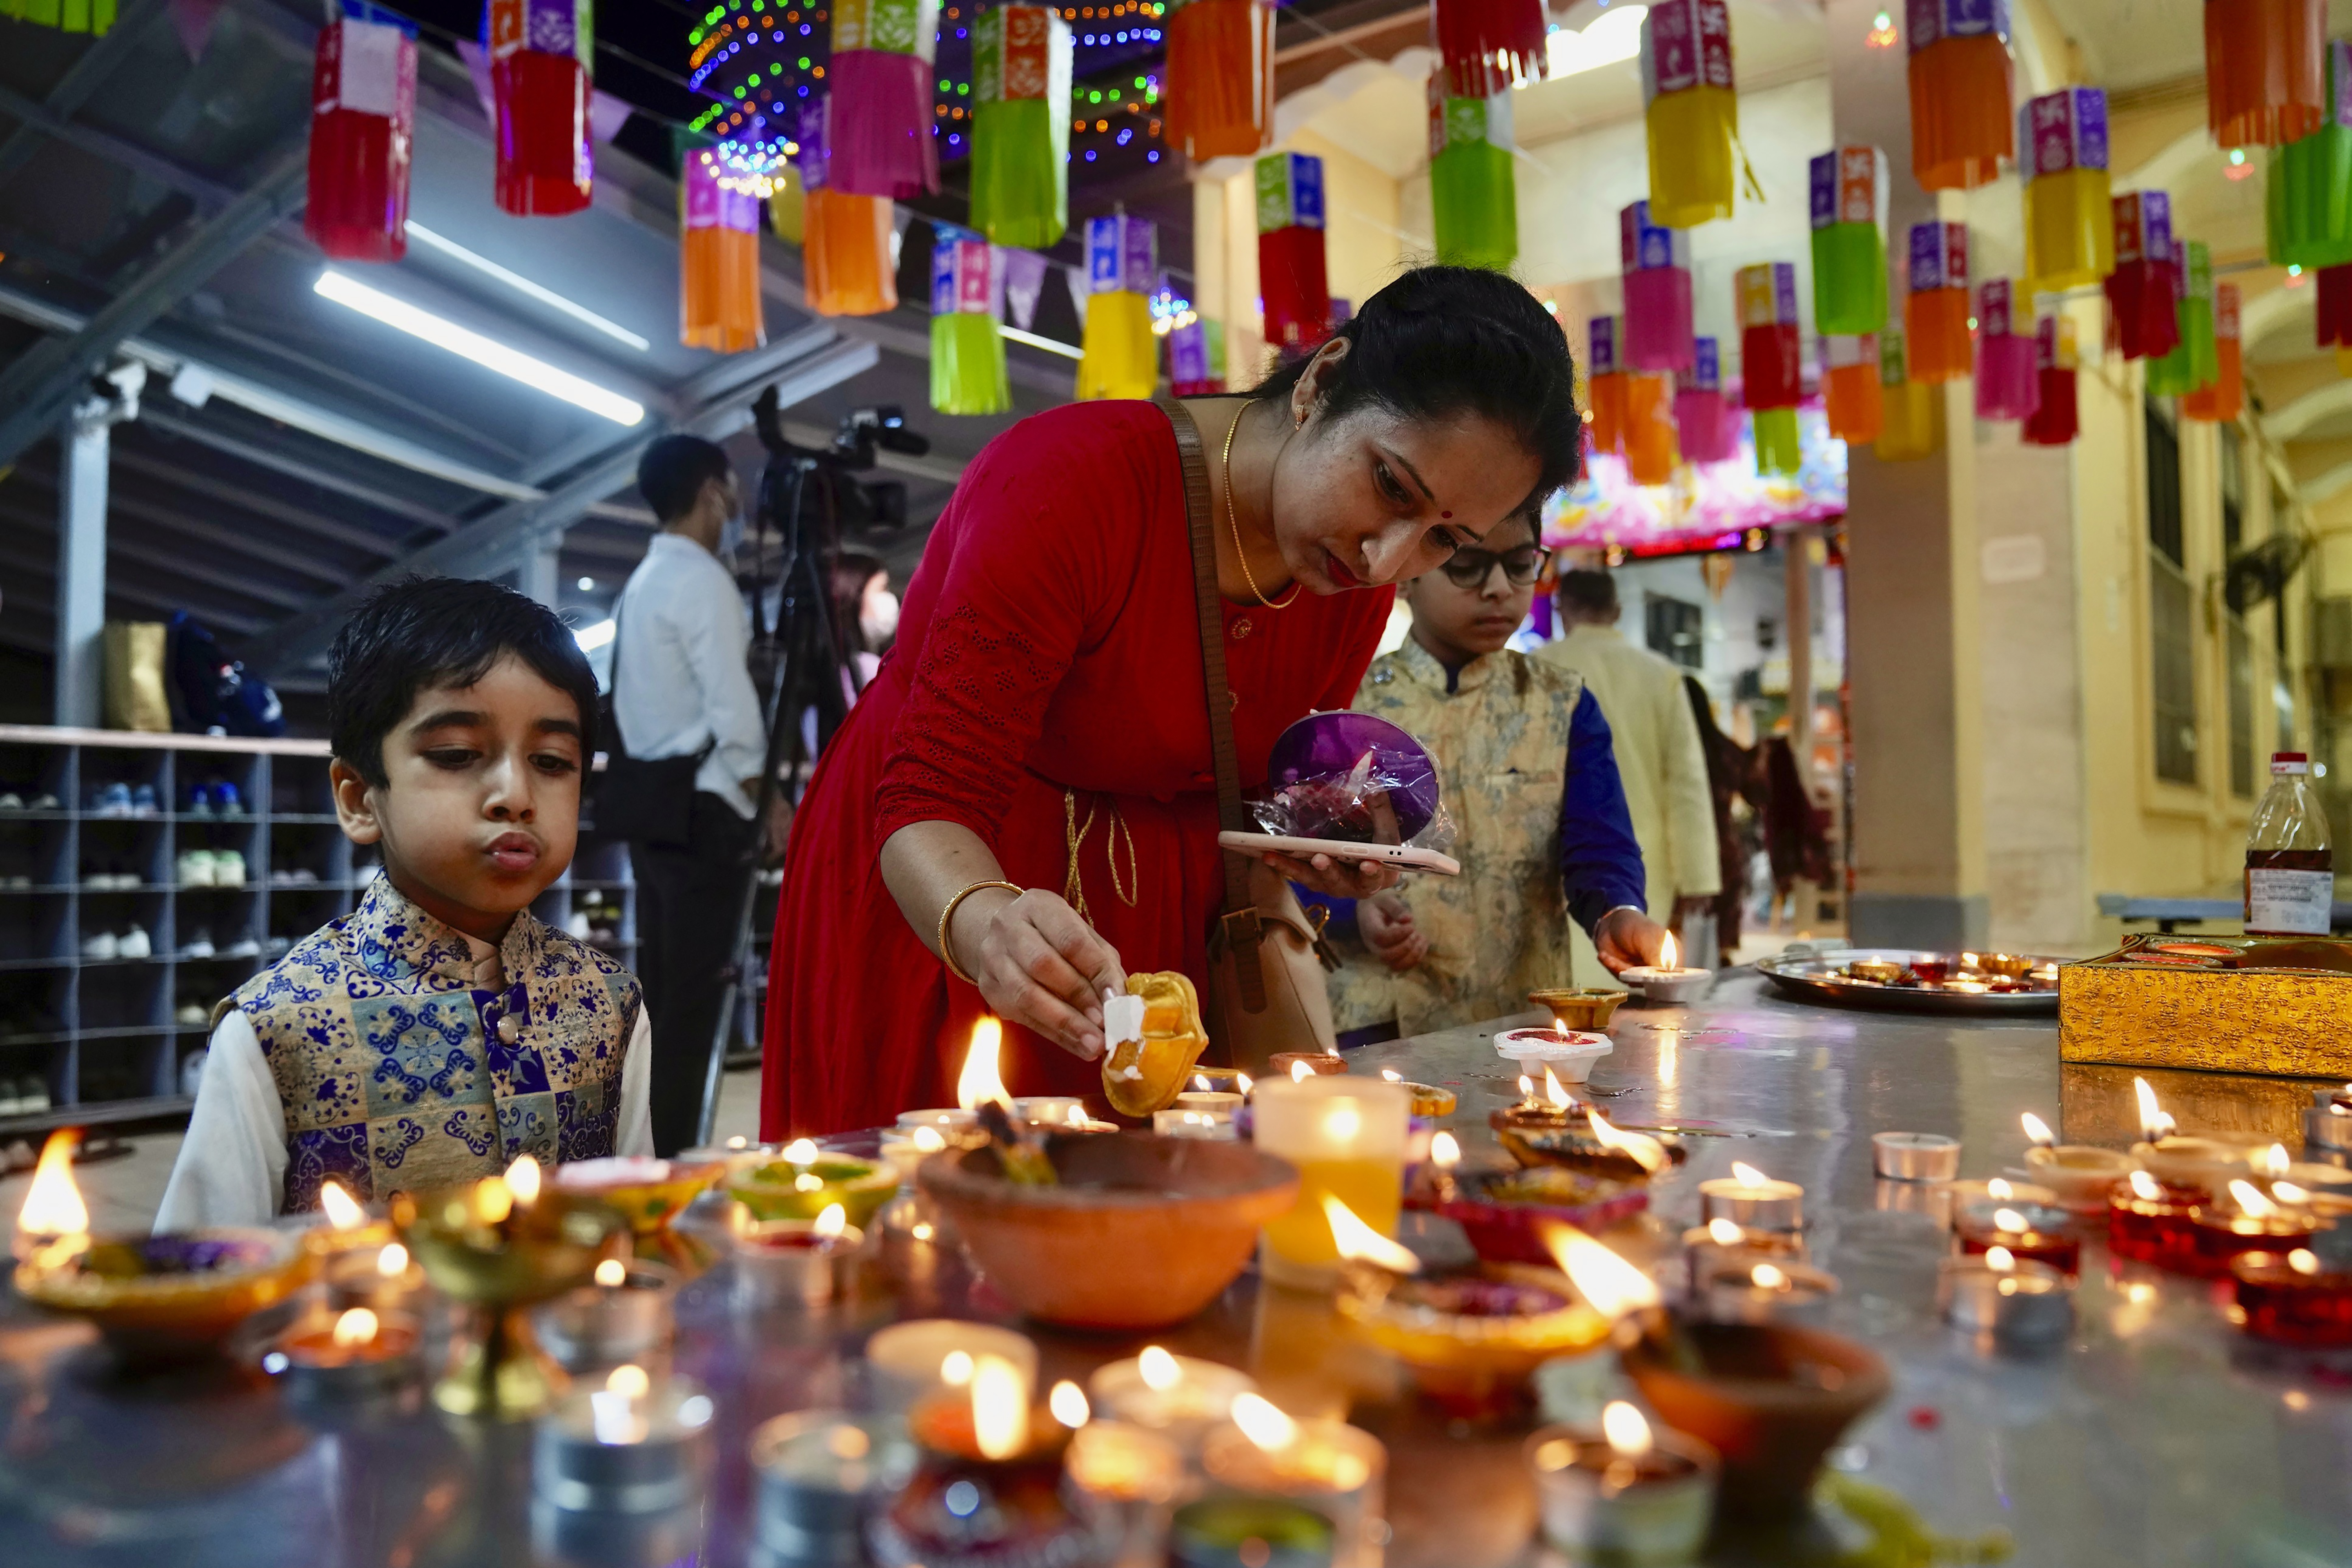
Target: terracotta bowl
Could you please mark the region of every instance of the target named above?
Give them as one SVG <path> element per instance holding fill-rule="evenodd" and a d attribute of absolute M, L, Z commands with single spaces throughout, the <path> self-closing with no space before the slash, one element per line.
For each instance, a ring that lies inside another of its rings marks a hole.
<path fill-rule="evenodd" d="M 1604 1031 L 1617 1008 L 1626 1000 L 1628 993 L 1622 990 L 1580 989 L 1551 989 L 1528 992 L 1528 1000 L 1550 1011 L 1558 1028 L 1572 1031 Z"/>
<path fill-rule="evenodd" d="M 934 1155 L 918 1170 L 919 1188 L 949 1216 L 978 1265 L 1024 1313 L 1047 1322 L 1090 1329 L 1141 1330 L 1163 1327 L 1193 1317 L 1239 1275 L 1253 1255 L 1260 1228 L 1292 1207 L 1299 1184 L 1295 1167 L 1246 1144 L 1165 1137 L 1139 1131 L 1089 1136 L 1055 1135 L 1047 1145 L 1062 1185 L 1027 1187 L 1006 1181 L 990 1148 Z"/>
<path fill-rule="evenodd" d="M 316 1261 L 301 1236 L 258 1228 L 216 1228 L 182 1235 L 98 1238 L 89 1248 L 55 1264 L 28 1260 L 15 1270 L 15 1288 L 24 1298 L 49 1310 L 88 1317 L 119 1354 L 131 1361 L 167 1361 L 204 1353 L 219 1343 L 247 1317 L 289 1297 L 310 1278 Z"/>
<path fill-rule="evenodd" d="M 1885 1396 L 1891 1384 L 1885 1364 L 1873 1350 L 1843 1337 L 1798 1325 L 1684 1322 L 1678 1328 L 1705 1369 L 1695 1373 L 1676 1366 L 1647 1338 L 1623 1352 L 1623 1366 L 1653 1409 L 1668 1426 L 1715 1446 L 1724 1461 L 1717 1506 L 1726 1516 L 1755 1518 L 1802 1512 L 1822 1458 L 1853 1422 Z"/>

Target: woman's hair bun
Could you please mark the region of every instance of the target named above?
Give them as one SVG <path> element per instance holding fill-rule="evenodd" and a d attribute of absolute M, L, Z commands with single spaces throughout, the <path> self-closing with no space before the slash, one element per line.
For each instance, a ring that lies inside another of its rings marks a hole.
<path fill-rule="evenodd" d="M 1434 265 L 1410 269 L 1376 293 L 1332 335 L 1348 340 L 1350 350 L 1330 375 L 1321 412 L 1333 418 L 1367 404 L 1382 407 L 1407 420 L 1438 420 L 1473 412 L 1509 430 L 1540 465 L 1531 506 L 1578 477 L 1583 423 L 1574 398 L 1574 364 L 1566 337 L 1556 319 L 1520 284 L 1505 274 L 1476 268 Z M 1257 397 L 1285 395 L 1294 387 L 1311 354 L 1284 364 L 1251 392 Z"/>

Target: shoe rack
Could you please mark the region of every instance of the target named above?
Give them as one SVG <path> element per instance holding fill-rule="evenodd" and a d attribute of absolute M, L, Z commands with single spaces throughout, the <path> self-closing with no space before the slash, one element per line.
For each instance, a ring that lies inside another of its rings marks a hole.
<path fill-rule="evenodd" d="M 191 1061 L 205 1052 L 212 1007 L 309 933 L 352 908 L 376 870 L 374 852 L 346 841 L 333 814 L 324 741 L 244 739 L 0 725 L 0 1135 L 184 1114 L 193 1103 Z M 572 870 L 533 906 L 541 919 L 581 934 L 630 965 L 636 951 L 634 886 L 625 845 L 583 828 Z"/>

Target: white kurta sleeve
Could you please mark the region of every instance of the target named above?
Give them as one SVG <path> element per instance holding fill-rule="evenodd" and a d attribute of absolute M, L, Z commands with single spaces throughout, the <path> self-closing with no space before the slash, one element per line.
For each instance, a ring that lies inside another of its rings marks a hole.
<path fill-rule="evenodd" d="M 649 1015 L 642 1004 L 624 1059 L 614 1153 L 622 1156 L 652 1157 L 656 1151 L 651 1131 L 649 1094 L 651 1050 Z"/>
<path fill-rule="evenodd" d="M 283 1109 L 275 1082 L 248 1019 L 233 1009 L 215 1026 L 190 1124 L 160 1206 L 154 1228 L 157 1233 L 186 1231 L 214 1226 L 269 1224 L 280 1209 L 288 1156 Z"/>

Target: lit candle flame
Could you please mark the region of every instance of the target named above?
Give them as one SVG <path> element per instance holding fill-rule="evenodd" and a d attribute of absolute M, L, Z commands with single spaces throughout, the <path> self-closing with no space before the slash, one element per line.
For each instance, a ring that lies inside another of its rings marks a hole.
<path fill-rule="evenodd" d="M 793 1185 L 796 1191 L 807 1193 L 821 1191 L 824 1185 L 823 1179 L 811 1172 L 802 1171 L 793 1177 Z"/>
<path fill-rule="evenodd" d="M 2277 1206 L 2251 1183 L 2242 1179 L 2233 1179 L 2229 1184 L 2229 1191 L 2242 1213 L 2252 1218 L 2266 1218 L 2273 1217 L 2278 1213 Z"/>
<path fill-rule="evenodd" d="M 1742 1228 L 1738 1223 L 1726 1218 L 1718 1217 L 1708 1221 L 1706 1228 L 1710 1238 L 1717 1245 L 1728 1247 L 1741 1244 L 1745 1238 Z"/>
<path fill-rule="evenodd" d="M 1075 1429 L 1087 1424 L 1090 1417 L 1090 1407 L 1083 1392 L 1074 1381 L 1063 1380 L 1055 1385 L 1049 1395 L 1048 1408 L 1055 1420 L 1065 1427 Z"/>
<path fill-rule="evenodd" d="M 1213 1092 L 1213 1084 L 1205 1074 L 1196 1074 L 1192 1081 L 1192 1088 L 1198 1092 Z"/>
<path fill-rule="evenodd" d="M 992 1016 L 984 1016 L 975 1023 L 957 1087 L 957 1103 L 965 1111 L 976 1111 L 982 1103 L 997 1103 L 1010 1110 L 1010 1099 L 1002 1078 L 1000 1061 L 1003 1034 L 1001 1022 Z"/>
<path fill-rule="evenodd" d="M 1299 1436 L 1297 1423 L 1278 1407 L 1254 1392 L 1237 1395 L 1231 1406 L 1231 1419 L 1255 1447 L 1270 1453 L 1286 1450 L 1296 1444 Z"/>
<path fill-rule="evenodd" d="M 950 1353 L 943 1358 L 940 1374 L 941 1382 L 950 1386 L 966 1386 L 971 1382 L 974 1371 L 973 1358 L 969 1352 L 959 1349 Z"/>
<path fill-rule="evenodd" d="M 380 1325 L 377 1314 L 367 1308 L 352 1308 L 339 1315 L 331 1330 L 331 1342 L 338 1348 L 347 1349 L 371 1343 L 378 1335 Z"/>
<path fill-rule="evenodd" d="M 2003 1207 L 1996 1210 L 1993 1218 L 1996 1229 L 2007 1233 L 2024 1233 L 2030 1228 L 2024 1218 L 2017 1209 Z"/>
<path fill-rule="evenodd" d="M 1972 952 L 1963 952 L 1960 956 L 1961 967 L 1965 969 L 1972 969 L 1979 967 L 1979 959 L 1978 955 Z"/>
<path fill-rule="evenodd" d="M 813 1234 L 821 1240 L 838 1238 L 843 1235 L 846 1226 L 845 1209 L 842 1204 L 835 1202 L 826 1206 L 814 1221 L 812 1228 Z"/>
<path fill-rule="evenodd" d="M 2036 1114 L 2028 1111 L 2022 1114 L 2021 1120 L 2025 1133 L 2032 1144 L 2046 1147 L 2054 1145 L 2056 1140 L 2049 1126 Z"/>
<path fill-rule="evenodd" d="M 1330 1109 L 1323 1118 L 1322 1130 L 1328 1138 L 1336 1143 L 1349 1143 L 1356 1138 L 1362 1127 L 1361 1114 L 1352 1103 L 1341 1103 Z"/>
<path fill-rule="evenodd" d="M 1534 1087 L 1532 1080 L 1528 1075 L 1522 1073 L 1518 1078 L 1517 1082 L 1522 1102 L 1528 1103 L 1534 1103 L 1535 1100 Z"/>
<path fill-rule="evenodd" d="M 1784 1291 L 1790 1288 L 1790 1276 L 1777 1266 L 1761 1262 L 1754 1267 L 1750 1275 L 1752 1283 L 1761 1290 Z"/>
<path fill-rule="evenodd" d="M 519 1155 L 505 1172 L 504 1179 L 516 1207 L 527 1208 L 533 1205 L 540 1195 L 541 1185 L 541 1168 L 534 1156 L 527 1153 Z"/>
<path fill-rule="evenodd" d="M 1602 1413 L 1601 1423 L 1604 1437 L 1613 1453 L 1622 1458 L 1634 1458 L 1651 1452 L 1654 1441 L 1650 1427 L 1638 1409 L 1629 1402 L 1618 1400 L 1607 1403 Z"/>
<path fill-rule="evenodd" d="M 80 1236 L 89 1232 L 89 1214 L 69 1171 L 72 1155 L 81 1137 L 79 1129 L 59 1129 L 51 1133 L 46 1141 L 17 1222 L 19 1231 L 34 1236 Z"/>
<path fill-rule="evenodd" d="M 2284 1144 L 2274 1142 L 2266 1152 L 2263 1160 L 2265 1175 L 2274 1179 L 2286 1176 L 2291 1166 L 2291 1161 Z"/>
<path fill-rule="evenodd" d="M 1082 1128 L 1089 1124 L 1090 1119 L 1084 1111 L 1082 1105 L 1073 1103 L 1067 1110 L 1066 1120 L 1067 1125 Z"/>
<path fill-rule="evenodd" d="M 1433 1134 L 1430 1148 L 1430 1156 L 1433 1164 L 1441 1169 L 1452 1169 L 1460 1164 L 1462 1153 L 1458 1141 L 1451 1132 L 1441 1130 Z"/>
<path fill-rule="evenodd" d="M 1147 1386 L 1158 1392 L 1164 1392 L 1175 1386 L 1182 1378 L 1181 1368 L 1174 1357 L 1165 1349 L 1155 1344 L 1146 1346 L 1138 1357 L 1139 1375 Z"/>
<path fill-rule="evenodd" d="M 1662 1142 L 1643 1134 L 1622 1132 L 1612 1125 L 1596 1107 L 1588 1111 L 1588 1120 L 1593 1134 L 1603 1145 L 1624 1153 L 1648 1173 L 1654 1175 L 1666 1168 L 1672 1162 Z"/>
<path fill-rule="evenodd" d="M 2012 1185 L 2004 1178 L 1995 1176 L 1986 1183 L 1988 1197 L 1999 1201 L 2011 1200 L 2014 1196 Z"/>
<path fill-rule="evenodd" d="M 1397 1273 L 1411 1274 L 1420 1271 L 1420 1260 L 1410 1249 L 1374 1230 L 1334 1195 L 1327 1191 L 1321 1195 L 1321 1202 L 1338 1252 L 1342 1259 L 1367 1262 Z"/>
<path fill-rule="evenodd" d="M 1636 1310 L 1657 1306 L 1662 1299 L 1656 1285 L 1645 1273 L 1609 1248 L 1574 1227 L 1559 1225 L 1549 1228 L 1542 1237 L 1548 1249 L 1587 1303 L 1606 1318 L 1616 1319 Z"/>
<path fill-rule="evenodd" d="M 983 1458 L 1001 1461 L 1017 1455 L 1027 1446 L 1029 1432 L 1028 1390 L 1021 1371 L 1007 1358 L 984 1354 L 975 1358 L 971 1386 L 974 1437 Z"/>
<path fill-rule="evenodd" d="M 918 1151 L 926 1155 L 940 1152 L 946 1145 L 943 1136 L 935 1129 L 926 1126 L 915 1129 L 911 1140 Z"/>
<path fill-rule="evenodd" d="M 606 1391 L 626 1399 L 642 1398 L 650 1391 L 651 1380 L 645 1369 L 634 1364 L 625 1364 L 613 1370 L 606 1379 Z"/>
<path fill-rule="evenodd" d="M 2308 1276 L 2318 1274 L 2322 1269 L 2315 1254 L 2308 1249 L 2294 1249 L 2288 1255 L 2288 1263 L 2295 1272 Z"/>
<path fill-rule="evenodd" d="M 1559 1081 L 1550 1066 L 1547 1063 L 1544 1068 L 1545 1094 L 1550 1105 L 1556 1109 L 1566 1110 L 1575 1103 L 1573 1098 Z"/>
<path fill-rule="evenodd" d="M 2160 1186 L 2149 1173 L 2144 1170 L 2136 1169 L 2129 1173 L 2129 1184 L 2135 1196 L 2141 1200 L 2154 1201 L 2162 1197 Z"/>
<path fill-rule="evenodd" d="M 1247 1097 L 1254 1088 L 1254 1081 L 1248 1074 L 1236 1072 L 1236 1083 L 1238 1092 Z"/>
<path fill-rule="evenodd" d="M 797 1166 L 804 1166 L 816 1162 L 820 1153 L 818 1146 L 813 1139 L 803 1137 L 789 1143 L 782 1152 L 782 1157 L 785 1162 Z"/>
<path fill-rule="evenodd" d="M 2015 1267 L 2014 1256 L 2008 1248 L 1998 1245 L 1989 1247 L 1984 1256 L 1986 1266 L 1992 1270 L 2004 1272 L 2013 1270 Z"/>
<path fill-rule="evenodd" d="M 594 1282 L 599 1286 L 608 1288 L 617 1288 L 625 1284 L 627 1275 L 626 1265 L 617 1259 L 606 1259 L 597 1264 L 593 1273 Z"/>
<path fill-rule="evenodd" d="M 2154 1143 L 2173 1133 L 2177 1127 L 2176 1120 L 2161 1109 L 2154 1091 L 2144 1078 L 2136 1076 L 2133 1082 L 2144 1141 Z"/>
<path fill-rule="evenodd" d="M 1742 1162 L 1734 1162 L 1732 1168 L 1733 1176 L 1741 1186 L 1748 1188 L 1760 1188 L 1769 1185 L 1771 1179 L 1756 1168 Z"/>
<path fill-rule="evenodd" d="M 406 1247 L 397 1242 L 386 1244 L 378 1254 L 376 1268 L 380 1277 L 386 1279 L 396 1279 L 404 1274 L 410 1264 L 410 1256 Z"/>
<path fill-rule="evenodd" d="M 926 1220 L 915 1224 L 911 1228 L 909 1234 L 913 1239 L 922 1242 L 929 1242 L 935 1234 L 933 1226 Z"/>
<path fill-rule="evenodd" d="M 2310 1195 L 2306 1189 L 2295 1184 L 2281 1180 L 2273 1183 L 2272 1196 L 2279 1202 L 2284 1204 L 2301 1204 L 2309 1200 Z"/>
<path fill-rule="evenodd" d="M 331 1179 L 321 1183 L 320 1193 L 320 1204 L 331 1228 L 339 1232 L 357 1229 L 366 1223 L 366 1215 L 363 1208 L 341 1185 Z"/>
<path fill-rule="evenodd" d="M 1674 936 L 1670 930 L 1662 936 L 1658 965 L 1661 969 L 1673 970 L 1679 967 L 1679 949 Z"/>
<path fill-rule="evenodd" d="M 1305 1061 L 1293 1061 L 1289 1071 L 1289 1075 L 1293 1082 L 1302 1082 L 1312 1075 L 1313 1071 Z"/>
<path fill-rule="evenodd" d="M 1383 1081 L 1391 1083 L 1399 1083 L 1402 1082 L 1401 1073 L 1392 1069 L 1383 1068 L 1381 1071 L 1381 1076 Z"/>
<path fill-rule="evenodd" d="M 725 1146 L 731 1150 L 740 1150 L 749 1147 L 749 1139 L 746 1135 L 738 1134 L 730 1137 Z"/>

